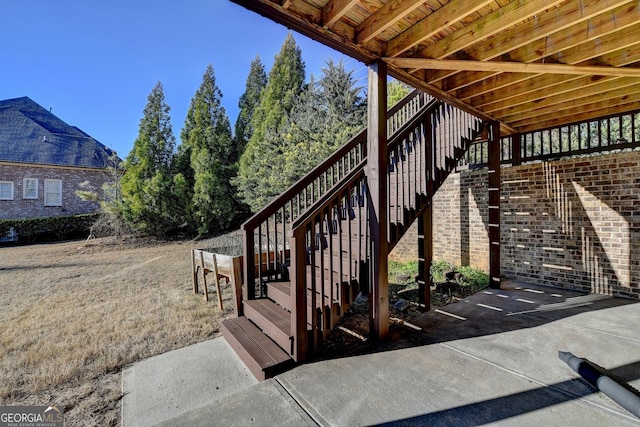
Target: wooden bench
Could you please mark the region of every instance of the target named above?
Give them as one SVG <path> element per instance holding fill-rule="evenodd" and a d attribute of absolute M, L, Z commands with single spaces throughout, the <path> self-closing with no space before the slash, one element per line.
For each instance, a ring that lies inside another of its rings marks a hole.
<path fill-rule="evenodd" d="M 213 253 L 197 249 L 193 249 L 192 254 L 193 291 L 194 289 L 194 294 L 199 294 L 198 272 L 202 271 L 205 301 L 209 301 L 207 277 L 207 273 L 213 273 L 217 292 L 219 308 L 223 311 L 222 293 L 221 295 L 220 280 L 225 276 L 220 275 L 218 269 L 216 255 Z"/>
<path fill-rule="evenodd" d="M 209 302 L 207 274 L 213 273 L 214 280 L 216 287 L 219 308 L 223 311 L 222 295 L 219 281 L 223 280 L 234 285 L 237 300 L 237 292 L 241 293 L 242 281 L 242 257 L 235 257 L 217 254 L 201 249 L 192 249 L 192 257 L 193 290 L 195 295 L 199 293 L 198 274 L 202 270 L 205 300 Z M 238 307 L 233 307 L 236 311 Z"/>

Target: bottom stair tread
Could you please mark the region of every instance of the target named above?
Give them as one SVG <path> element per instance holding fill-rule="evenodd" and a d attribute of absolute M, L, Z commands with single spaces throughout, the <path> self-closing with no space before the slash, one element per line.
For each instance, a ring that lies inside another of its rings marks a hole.
<path fill-rule="evenodd" d="M 227 320 L 222 324 L 223 330 L 223 335 L 227 341 L 255 376 L 259 380 L 267 379 L 287 370 L 293 365 L 293 361 L 288 354 L 267 336 L 255 325 L 245 317 L 240 317 Z"/>

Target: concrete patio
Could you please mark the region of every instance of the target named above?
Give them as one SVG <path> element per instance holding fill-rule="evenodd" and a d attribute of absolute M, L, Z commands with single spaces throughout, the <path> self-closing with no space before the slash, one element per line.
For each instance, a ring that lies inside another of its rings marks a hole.
<path fill-rule="evenodd" d="M 308 363 L 262 383 L 256 381 L 224 340 L 220 338 L 141 361 L 123 372 L 123 422 L 125 426 L 222 425 L 226 426 L 263 425 L 325 425 L 329 426 L 392 425 L 469 426 L 486 424 L 506 426 L 570 425 L 591 426 L 614 425 L 640 425 L 640 420 L 590 385 L 558 358 L 558 351 L 569 351 L 606 369 L 636 388 L 640 387 L 640 309 L 636 301 L 508 282 L 499 290 L 487 290 L 456 303 L 423 315 L 412 323 L 424 328 L 421 332 L 402 327 L 394 328 L 394 339 L 377 345 L 360 355 Z"/>

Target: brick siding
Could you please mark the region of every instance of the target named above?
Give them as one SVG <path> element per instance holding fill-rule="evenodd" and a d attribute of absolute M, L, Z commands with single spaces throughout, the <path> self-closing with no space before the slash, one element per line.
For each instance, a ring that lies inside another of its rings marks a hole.
<path fill-rule="evenodd" d="M 501 247 L 501 268 L 503 277 L 534 283 L 631 298 L 640 298 L 640 152 L 634 151 L 502 168 Z M 487 170 L 482 169 L 451 174 L 434 197 L 434 259 L 442 258 L 456 265 L 473 265 L 488 271 L 487 194 Z M 404 260 L 417 258 L 417 238 L 415 224 L 392 253 L 391 259 Z"/>
<path fill-rule="evenodd" d="M 59 216 L 97 212 L 99 208 L 97 203 L 80 199 L 75 193 L 78 190 L 82 189 L 80 184 L 87 181 L 93 188 L 101 193 L 101 189 L 104 182 L 108 181 L 109 177 L 108 172 L 90 169 L 72 168 L 55 168 L 27 165 L 14 165 L 0 164 L 0 181 L 12 181 L 14 188 L 14 200 L 0 200 L 0 219 L 18 219 Z M 44 179 L 58 179 L 62 181 L 62 206 L 44 206 Z M 24 178 L 38 178 L 38 199 L 23 199 L 23 182 Z"/>

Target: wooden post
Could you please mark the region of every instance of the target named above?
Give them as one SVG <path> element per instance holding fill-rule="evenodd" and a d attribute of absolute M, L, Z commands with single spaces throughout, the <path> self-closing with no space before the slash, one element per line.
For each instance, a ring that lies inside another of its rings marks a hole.
<path fill-rule="evenodd" d="M 192 249 L 191 253 L 192 261 L 193 286 L 193 290 L 194 294 L 198 294 L 199 291 L 198 286 L 198 276 L 197 278 L 198 270 L 198 266 L 196 262 L 196 251 L 198 250 Z"/>
<path fill-rule="evenodd" d="M 245 229 L 243 233 L 243 238 L 244 254 L 243 258 L 244 266 L 244 284 L 243 288 L 244 296 L 243 294 L 244 300 L 251 300 L 255 299 L 255 264 L 254 233 L 253 229 L 247 230 Z"/>
<path fill-rule="evenodd" d="M 500 234 L 501 184 L 500 161 L 501 144 L 500 141 L 500 127 L 498 122 L 492 122 L 490 125 L 488 149 L 489 158 L 488 159 L 489 221 L 489 265 L 490 287 L 500 289 Z"/>
<path fill-rule="evenodd" d="M 220 283 L 219 274 L 216 256 L 215 254 L 212 254 L 212 265 L 215 283 L 216 287 L 217 295 L 218 302 L 220 310 L 222 311 L 224 310 L 221 290 Z"/>
<path fill-rule="evenodd" d="M 521 165 L 522 160 L 521 151 L 521 133 L 516 134 L 512 135 L 512 166 L 516 166 Z"/>
<path fill-rule="evenodd" d="M 371 237 L 371 280 L 370 311 L 371 331 L 374 338 L 383 339 L 388 338 L 389 328 L 388 271 L 387 259 L 388 255 L 388 187 L 387 127 L 386 113 L 387 93 L 387 66 L 384 61 L 378 60 L 369 66 L 368 87 L 368 138 L 367 145 L 368 157 L 366 171 L 369 194 L 369 209 Z"/>
<path fill-rule="evenodd" d="M 419 285 L 419 303 L 425 305 L 425 311 L 429 311 L 431 299 L 430 291 L 431 279 L 430 268 L 433 258 L 433 230 L 432 226 L 434 183 L 435 176 L 434 165 L 434 136 L 432 116 L 430 113 L 426 118 L 425 122 L 424 135 L 425 140 L 424 159 L 425 170 L 427 173 L 426 179 L 427 205 L 422 214 L 418 218 L 418 255 L 419 267 L 417 280 Z"/>
<path fill-rule="evenodd" d="M 232 257 L 232 281 L 234 289 L 234 298 L 235 302 L 234 307 L 235 314 L 238 318 L 243 315 L 243 274 L 242 269 L 243 257 Z"/>
<path fill-rule="evenodd" d="M 307 320 L 306 269 L 306 250 L 305 233 L 304 229 L 297 229 L 294 233 L 290 240 L 290 246 L 292 250 L 290 262 L 290 270 L 294 276 L 291 279 L 291 296 L 294 307 L 292 314 L 291 331 L 294 341 L 292 344 L 292 357 L 294 361 L 299 362 L 306 358 L 308 349 Z M 312 305 L 311 310 L 315 315 L 315 310 Z M 312 326 L 315 330 L 315 324 L 312 320 Z"/>
<path fill-rule="evenodd" d="M 207 271 L 205 266 L 204 255 L 203 251 L 199 251 L 200 257 L 201 268 L 203 273 L 203 277 L 204 291 L 205 301 L 209 301 L 208 288 L 208 286 L 206 276 Z"/>
<path fill-rule="evenodd" d="M 432 263 L 433 255 L 433 240 L 432 217 L 432 199 L 430 194 L 427 207 L 424 209 L 424 213 L 418 217 L 418 259 L 419 263 L 418 276 L 417 280 L 419 285 L 420 293 L 418 297 L 420 304 L 424 304 L 425 311 L 429 311 L 431 299 L 430 296 L 430 288 L 431 282 L 430 267 Z"/>

